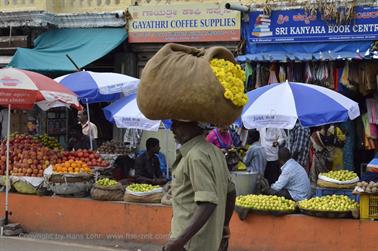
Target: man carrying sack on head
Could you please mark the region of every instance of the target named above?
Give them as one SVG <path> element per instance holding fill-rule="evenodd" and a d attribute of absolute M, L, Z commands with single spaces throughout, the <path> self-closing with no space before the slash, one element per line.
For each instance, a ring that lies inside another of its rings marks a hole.
<path fill-rule="evenodd" d="M 244 74 L 240 67 L 235 64 L 233 56 L 228 50 L 222 47 L 215 47 L 207 50 L 203 50 L 176 44 L 167 44 L 149 61 L 143 71 L 137 99 L 139 108 L 146 117 L 153 120 L 168 119 L 173 120 L 172 128 L 176 141 L 181 145 L 175 162 L 172 167 L 172 200 L 173 214 L 170 239 L 161 250 L 168 251 L 210 251 L 227 250 L 230 232 L 228 228 L 235 204 L 235 189 L 223 153 L 218 148 L 206 141 L 204 133 L 206 125 L 210 123 L 219 126 L 226 126 L 234 122 L 240 115 L 247 98 L 244 93 Z"/>

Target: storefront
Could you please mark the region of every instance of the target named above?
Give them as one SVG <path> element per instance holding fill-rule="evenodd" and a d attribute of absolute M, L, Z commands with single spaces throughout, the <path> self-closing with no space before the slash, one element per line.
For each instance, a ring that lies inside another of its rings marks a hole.
<path fill-rule="evenodd" d="M 208 3 L 195 4 L 189 3 L 183 4 L 157 5 L 146 5 L 130 6 L 128 9 L 129 16 L 128 33 L 128 58 L 132 59 L 129 63 L 135 73 L 139 78 L 143 69 L 150 58 L 166 43 L 178 43 L 199 48 L 205 48 L 213 46 L 224 46 L 234 52 L 237 50 L 241 38 L 240 21 L 241 13 L 237 11 L 233 11 L 225 9 L 222 4 Z M 167 160 L 169 165 L 173 164 L 175 157 L 175 142 L 170 131 L 162 129 L 158 132 L 152 132 L 144 131 L 140 147 L 142 150 L 145 146 L 144 143 L 148 137 L 155 137 L 159 139 L 162 144 L 162 152 L 167 156 Z"/>
<path fill-rule="evenodd" d="M 163 205 L 163 198 L 169 193 L 168 189 L 150 187 L 145 191 L 131 191 L 116 182 L 95 183 L 98 176 L 110 177 L 98 170 L 109 166 L 112 160 L 106 161 L 97 153 L 85 151 L 64 152 L 43 148 L 49 159 L 45 160 L 35 142 L 28 138 L 16 138 L 12 145 L 22 155 L 12 155 L 12 189 L 28 195 L 11 193 L 10 200 L 11 221 L 20 221 L 27 231 L 74 234 L 103 238 L 115 234 L 126 240 L 135 235 L 135 241 L 164 244 L 168 237 L 172 212 L 170 207 Z M 307 16 L 302 9 L 294 10 L 273 11 L 271 16 L 255 12 L 249 13 L 249 20 L 242 28 L 247 44 L 247 54 L 237 58 L 243 63 L 248 75 L 246 86 L 248 90 L 272 83 L 285 80 L 322 85 L 344 94 L 360 102 L 362 107 L 367 98 L 373 99 L 377 84 L 371 80 L 377 76 L 375 64 L 368 57 L 368 51 L 377 33 L 369 30 L 365 31 L 365 26 L 375 30 L 375 25 L 368 25 L 365 17 L 363 24 L 349 24 L 350 28 L 345 24 L 343 29 L 334 27 L 330 30 L 328 24 L 320 23 L 320 14 Z M 345 250 L 349 251 L 372 250 L 376 247 L 376 222 L 352 219 L 352 210 L 319 215 L 324 218 L 302 215 L 295 202 L 290 201 L 290 210 L 280 213 L 285 215 L 273 216 L 278 206 L 264 205 L 263 209 L 241 217 L 241 213 L 235 214 L 231 222 L 232 236 L 230 241 L 231 251 L 262 250 L 282 251 Z M 134 6 L 129 8 L 131 19 L 128 34 L 130 43 L 124 53 L 117 58 L 121 72 L 134 69 L 139 76 L 148 59 L 166 42 L 177 42 L 198 46 L 221 45 L 235 49 L 240 38 L 240 13 L 224 10 L 222 6 L 210 4 L 195 6 L 189 4 L 184 6 Z M 359 164 L 372 158 L 367 156 L 363 161 L 355 158 L 367 153 L 365 148 L 375 143 L 373 132 L 377 121 L 373 121 L 371 108 L 366 105 L 367 126 L 361 120 L 364 135 L 357 137 L 357 122 L 352 123 L 348 136 L 349 148 L 345 147 L 344 168 L 359 172 Z M 172 137 L 164 130 L 156 134 L 145 133 L 142 139 L 142 146 L 146 138 L 153 136 L 159 138 L 171 165 L 176 148 Z M 30 178 L 24 176 L 35 172 L 27 164 L 40 166 L 33 178 L 40 178 L 38 186 L 19 186 Z M 372 202 L 364 205 L 365 209 L 371 207 L 375 213 L 364 219 L 376 219 L 377 197 L 372 195 Z M 139 202 L 158 202 L 153 205 L 149 203 L 131 203 L 127 198 L 132 192 L 141 193 Z M 364 15 L 373 18 L 372 23 L 377 21 L 374 16 L 375 8 L 364 10 Z M 23 156 L 21 145 L 32 144 L 34 148 Z M 93 189 L 102 189 L 106 194 L 100 199 L 94 196 Z M 26 159 L 34 156 L 43 157 L 35 163 Z M 352 33 L 336 39 L 334 33 Z M 115 153 L 113 149 L 105 147 L 103 153 Z M 0 205 L 4 204 L 4 193 L 0 193 Z M 353 201 L 353 212 L 358 212 L 358 205 Z M 51 162 L 50 173 L 43 171 Z M 119 193 L 117 199 L 110 197 L 113 192 Z M 343 217 L 348 219 L 328 219 L 324 217 Z M 363 39 L 355 34 L 360 32 L 362 26 Z M 61 122 L 64 117 L 51 117 Z M 368 139 L 357 144 L 359 139 L 364 137 Z M 146 196 L 157 194 L 152 200 Z M 40 186 L 45 180 L 48 187 Z M 316 43 L 310 42 L 318 39 L 322 40 Z M 362 151 L 353 156 L 357 149 Z M 63 127 L 58 123 L 56 129 Z M 121 151 L 122 156 L 129 153 Z M 94 176 L 89 168 L 94 169 Z M 36 65 L 40 62 L 37 56 Z M 5 163 L 2 157 L 2 168 Z M 88 64 L 80 63 L 80 67 Z M 94 200 L 88 198 L 89 193 Z M 28 61 L 20 60 L 22 64 Z M 72 198 L 83 196 L 87 198 Z M 98 200 L 113 200 L 108 202 Z M 324 32 L 321 38 L 317 37 Z"/>
<path fill-rule="evenodd" d="M 248 80 L 245 87 L 248 91 L 268 84 L 286 81 L 308 83 L 323 86 L 336 91 L 354 100 L 359 103 L 362 116 L 358 119 L 341 125 L 348 135 L 344 149 L 344 168 L 359 173 L 361 164 L 369 162 L 373 158 L 377 145 L 375 113 L 377 101 L 376 96 L 378 68 L 377 63 L 372 57 L 373 46 L 378 34 L 377 19 L 376 15 L 378 7 L 360 6 L 354 8 L 354 13 L 351 17 L 340 20 L 338 16 L 326 16 L 324 10 L 314 8 L 312 12 L 303 6 L 293 7 L 285 9 L 275 6 L 270 15 L 262 11 L 253 11 L 243 15 L 249 15 L 242 24 L 243 38 L 246 42 L 246 53 L 237 57 L 238 61 L 243 64 L 248 74 Z M 348 6 L 338 8 L 340 12 L 345 12 Z"/>
<path fill-rule="evenodd" d="M 123 52 L 123 44 L 127 38 L 127 31 L 122 27 L 120 28 L 74 28 L 52 29 L 42 33 L 35 39 L 33 48 L 18 48 L 8 66 L 32 71 L 39 72 L 53 78 L 74 72 L 81 69 L 103 72 L 116 72 L 120 63 L 116 60 Z M 47 113 L 35 112 L 32 116 L 39 121 L 38 128 L 38 133 L 46 133 L 58 139 L 60 143 L 66 146 L 69 138 L 68 132 L 77 122 L 76 112 L 71 111 L 63 108 L 49 110 Z M 113 126 L 107 122 L 103 115 L 102 108 L 107 104 L 92 104 L 91 110 L 93 121 L 99 128 L 100 139 L 104 141 L 113 139 Z M 26 132 L 23 128 L 14 127 L 17 132 Z"/>
<path fill-rule="evenodd" d="M 128 10 L 130 17 L 128 30 L 129 34 L 128 42 L 131 44 L 131 51 L 135 53 L 137 57 L 137 71 L 139 77 L 144 66 L 151 57 L 166 43 L 182 43 L 191 46 L 202 48 L 213 46 L 224 46 L 233 51 L 236 50 L 241 37 L 240 30 L 240 12 L 228 10 L 219 4 L 207 3 L 193 4 L 152 5 L 130 6 Z"/>

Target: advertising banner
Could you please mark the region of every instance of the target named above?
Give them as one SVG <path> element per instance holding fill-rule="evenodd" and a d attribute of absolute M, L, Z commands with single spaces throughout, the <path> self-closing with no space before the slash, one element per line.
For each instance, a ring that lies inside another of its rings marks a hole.
<path fill-rule="evenodd" d="M 360 7 L 355 8 L 354 17 L 349 24 L 337 24 L 332 20 L 325 20 L 318 11 L 317 15 L 307 14 L 303 9 L 283 10 L 272 11 L 272 15 L 270 17 L 262 14 L 262 12 L 251 12 L 249 16 L 248 35 L 248 39 L 250 43 L 279 43 L 329 41 L 345 41 L 378 40 L 378 7 Z"/>

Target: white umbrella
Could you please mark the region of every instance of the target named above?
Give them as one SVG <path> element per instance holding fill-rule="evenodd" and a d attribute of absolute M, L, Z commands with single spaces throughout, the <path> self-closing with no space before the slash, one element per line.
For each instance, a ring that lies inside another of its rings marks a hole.
<path fill-rule="evenodd" d="M 265 127 L 291 129 L 295 126 L 297 119 L 303 127 L 310 127 L 347 121 L 348 119 L 352 120 L 358 117 L 360 114 L 358 103 L 332 90 L 323 87 L 310 84 L 285 82 L 286 83 L 268 85 L 254 90 L 247 93 L 249 100 L 242 113 L 242 122 L 247 129 Z"/>
<path fill-rule="evenodd" d="M 137 88 L 140 81 L 136 78 L 122 74 L 116 73 L 83 71 L 79 71 L 56 78 L 55 80 L 68 88 L 78 95 L 81 101 L 87 105 L 88 120 L 90 123 L 89 104 L 101 102 L 110 102 L 119 99 L 121 93 L 128 94 L 136 93 Z M 90 148 L 93 149 L 92 142 L 92 135 L 90 125 L 89 127 Z"/>
<path fill-rule="evenodd" d="M 159 129 L 161 121 L 159 120 L 150 120 L 146 118 L 138 108 L 136 98 L 136 94 L 133 94 L 122 98 L 118 100 L 112 104 L 104 108 L 104 113 L 107 120 L 113 123 L 115 123 L 118 128 L 128 128 L 141 129 L 151 131 L 156 131 Z"/>

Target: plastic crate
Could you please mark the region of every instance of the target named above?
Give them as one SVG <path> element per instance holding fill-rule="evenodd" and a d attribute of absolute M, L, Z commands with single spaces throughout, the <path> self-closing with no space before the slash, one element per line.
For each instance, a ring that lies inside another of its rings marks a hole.
<path fill-rule="evenodd" d="M 329 195 L 345 195 L 349 197 L 351 199 L 357 202 L 359 202 L 359 195 L 353 194 L 352 193 L 353 190 L 351 189 L 337 189 L 329 188 L 317 187 L 315 197 L 319 197 Z"/>
<path fill-rule="evenodd" d="M 378 219 L 378 195 L 361 194 L 360 197 L 360 218 L 363 219 L 370 219 L 374 220 Z"/>

